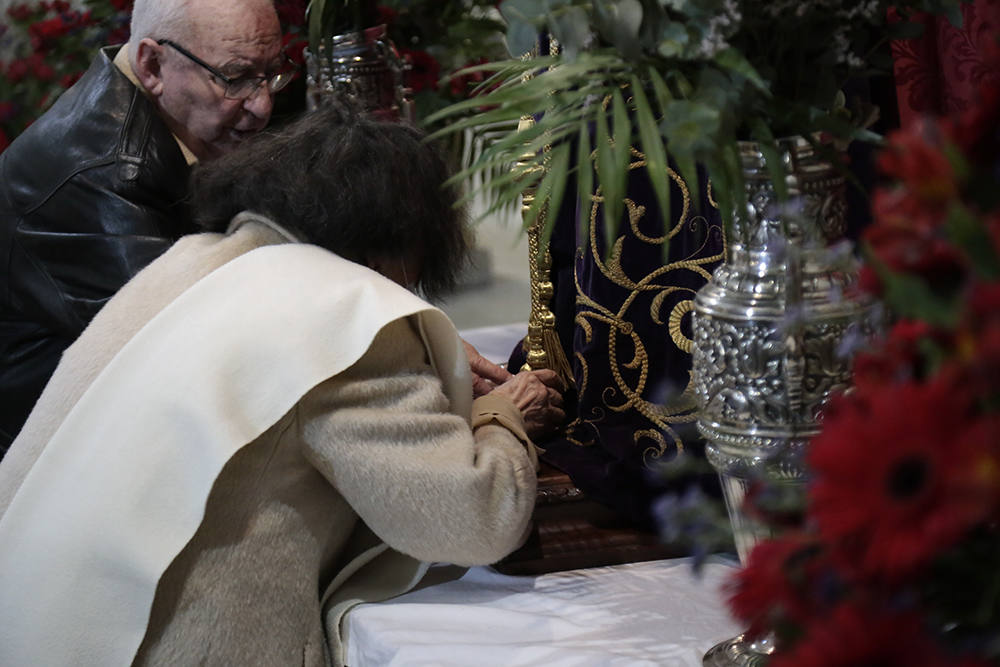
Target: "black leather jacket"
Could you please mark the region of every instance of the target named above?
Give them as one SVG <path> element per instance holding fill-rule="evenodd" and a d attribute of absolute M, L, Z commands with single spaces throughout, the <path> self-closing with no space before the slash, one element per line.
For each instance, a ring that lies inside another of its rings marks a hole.
<path fill-rule="evenodd" d="M 66 347 L 74 341 L 104 302 L 135 274 L 191 229 L 185 203 L 189 168 L 175 140 L 149 100 L 112 63 L 117 47 L 103 48 L 84 76 L 0 155 L 0 369 L 0 457 L 19 430 Z"/>

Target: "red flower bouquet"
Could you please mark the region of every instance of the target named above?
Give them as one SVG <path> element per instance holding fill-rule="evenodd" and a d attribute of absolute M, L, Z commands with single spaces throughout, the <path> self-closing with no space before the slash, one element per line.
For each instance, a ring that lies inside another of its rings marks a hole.
<path fill-rule="evenodd" d="M 811 442 L 805 520 L 800 527 L 758 544 L 730 586 L 731 609 L 757 637 L 773 633 L 777 648 L 769 665 L 807 667 L 841 665 L 1000 665 L 1000 88 L 986 88 L 979 105 L 960 117 L 931 120 L 891 135 L 879 162 L 882 172 L 896 183 L 874 196 L 874 223 L 863 236 L 867 258 L 862 283 L 881 297 L 896 320 L 881 341 L 855 359 L 853 389 L 830 403 L 821 433 Z"/>
<path fill-rule="evenodd" d="M 97 47 L 106 44 L 119 43 L 127 39 L 132 0 L 111 0 L 87 3 L 85 7 L 60 0 L 13 4 L 0 19 L 0 35 L 4 41 L 2 52 L 4 60 L 0 64 L 0 152 L 18 134 L 51 105 L 61 92 L 73 84 L 88 67 Z"/>

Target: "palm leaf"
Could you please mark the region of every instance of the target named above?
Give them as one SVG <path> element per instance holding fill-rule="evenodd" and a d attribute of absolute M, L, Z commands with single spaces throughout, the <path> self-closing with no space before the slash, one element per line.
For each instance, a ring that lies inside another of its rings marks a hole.
<path fill-rule="evenodd" d="M 589 220 L 590 205 L 592 200 L 594 176 L 594 165 L 592 159 L 592 152 L 590 140 L 590 126 L 586 120 L 580 122 L 577 130 L 578 136 L 577 159 L 577 189 L 579 214 L 582 220 Z"/>
<path fill-rule="evenodd" d="M 552 150 L 546 165 L 547 175 L 552 175 L 552 184 L 547 198 L 546 207 L 547 214 L 540 236 L 540 248 L 547 248 L 557 219 L 564 196 L 568 179 L 570 143 L 561 143 Z"/>
<path fill-rule="evenodd" d="M 666 151 L 648 100 L 638 79 L 634 77 L 632 87 L 635 110 L 642 150 L 646 158 L 646 169 L 661 211 L 661 216 L 665 221 L 671 218 L 670 183 Z M 663 251 L 666 258 L 669 248 L 669 241 L 665 239 Z M 670 231 L 665 225 L 665 235 Z"/>

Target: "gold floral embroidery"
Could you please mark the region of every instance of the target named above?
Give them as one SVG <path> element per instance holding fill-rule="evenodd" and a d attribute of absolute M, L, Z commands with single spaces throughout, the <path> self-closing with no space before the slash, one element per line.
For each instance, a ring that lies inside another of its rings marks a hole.
<path fill-rule="evenodd" d="M 650 372 L 647 345 L 634 326 L 645 316 L 633 308 L 639 296 L 654 292 L 648 316 L 655 325 L 665 324 L 661 312 L 670 297 L 673 301 L 684 292 L 690 296 L 674 304 L 666 318 L 669 339 L 678 354 L 690 355 L 691 341 L 682 331 L 683 318 L 693 310 L 694 289 L 677 284 L 670 278 L 692 272 L 705 281 L 711 276 L 708 267 L 722 259 L 722 252 L 703 257 L 713 231 L 722 232 L 702 215 L 691 215 L 690 191 L 683 179 L 671 168 L 667 174 L 681 192 L 682 201 L 674 223 L 662 236 L 654 237 L 641 233 L 640 226 L 647 208 L 627 198 L 624 202 L 628 217 L 628 228 L 618 235 L 606 257 L 602 256 L 598 244 L 598 215 L 603 199 L 600 189 L 591 198 L 589 247 L 578 249 L 578 260 L 586 257 L 612 283 L 629 291 L 619 307 L 613 310 L 585 293 L 581 286 L 579 276 L 574 274 L 577 310 L 574 323 L 583 330 L 586 341 L 592 342 L 595 335 L 594 323 L 606 326 L 608 368 L 614 384 L 599 390 L 603 407 L 615 414 L 633 410 L 639 417 L 632 435 L 634 444 L 642 450 L 644 463 L 649 464 L 660 458 L 672 448 L 683 451 L 683 444 L 673 425 L 692 422 L 695 418 L 690 383 L 675 396 L 650 400 Z M 630 233 L 639 242 L 661 246 L 684 231 L 703 234 L 704 243 L 686 258 L 666 263 L 642 277 L 629 275 L 631 266 L 625 254 L 625 234 Z M 600 408 L 592 408 L 592 414 L 580 416 L 574 426 L 588 425 L 596 426 L 606 415 Z M 644 168 L 646 164 L 644 155 L 632 147 L 630 170 Z M 622 337 L 631 342 L 631 353 L 621 357 L 621 351 L 630 349 L 628 344 L 622 344 Z M 663 345 L 665 337 L 655 339 L 652 344 Z M 586 389 L 586 378 L 591 373 L 585 372 L 581 392 Z M 577 363 L 583 363 L 582 355 L 576 354 Z"/>

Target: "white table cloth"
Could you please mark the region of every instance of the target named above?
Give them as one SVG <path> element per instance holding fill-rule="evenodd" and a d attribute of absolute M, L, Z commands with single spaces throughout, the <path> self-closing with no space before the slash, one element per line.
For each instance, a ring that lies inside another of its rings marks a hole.
<path fill-rule="evenodd" d="M 728 615 L 719 585 L 735 570 L 732 562 L 718 561 L 706 563 L 699 579 L 686 558 L 553 573 L 535 577 L 502 575 L 488 568 L 472 568 L 460 579 L 424 588 L 383 603 L 358 605 L 347 617 L 347 656 L 350 667 L 433 665 L 437 667 L 514 667 L 651 666 L 700 667 L 703 654 L 718 642 L 740 633 L 740 628 Z"/>

